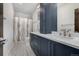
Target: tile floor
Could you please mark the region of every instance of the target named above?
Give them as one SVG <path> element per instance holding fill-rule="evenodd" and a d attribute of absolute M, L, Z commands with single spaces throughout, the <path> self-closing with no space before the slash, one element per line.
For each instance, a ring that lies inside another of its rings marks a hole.
<path fill-rule="evenodd" d="M 17 42 L 14 46 L 12 50 L 10 51 L 9 56 L 35 56 L 35 55 L 31 48 L 29 43 L 29 39 L 27 39 L 23 41 L 22 40 Z"/>

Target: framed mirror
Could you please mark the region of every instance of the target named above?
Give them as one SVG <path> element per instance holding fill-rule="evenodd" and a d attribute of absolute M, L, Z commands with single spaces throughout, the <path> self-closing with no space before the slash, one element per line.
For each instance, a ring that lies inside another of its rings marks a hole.
<path fill-rule="evenodd" d="M 76 9 L 75 10 L 75 32 L 79 32 L 79 8 L 78 8 Z"/>
<path fill-rule="evenodd" d="M 67 27 L 67 29 L 72 29 L 70 30 L 74 33 L 75 32 L 79 33 L 79 3 L 63 3 L 65 4 L 61 3 L 59 4 L 58 4 L 57 8 L 58 6 L 57 10 L 58 9 L 57 13 L 58 11 L 57 15 L 58 21 L 58 30 L 60 31 L 63 27 L 60 25 L 68 25 L 64 27 Z"/>

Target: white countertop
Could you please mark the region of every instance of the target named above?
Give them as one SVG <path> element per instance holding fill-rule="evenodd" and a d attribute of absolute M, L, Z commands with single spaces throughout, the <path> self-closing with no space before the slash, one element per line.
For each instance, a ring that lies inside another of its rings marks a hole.
<path fill-rule="evenodd" d="M 74 48 L 79 49 L 79 38 L 77 37 L 73 37 L 73 39 L 69 38 L 66 38 L 59 36 L 51 34 L 44 34 L 32 32 L 32 33 L 42 37 L 56 42 L 69 46 Z"/>

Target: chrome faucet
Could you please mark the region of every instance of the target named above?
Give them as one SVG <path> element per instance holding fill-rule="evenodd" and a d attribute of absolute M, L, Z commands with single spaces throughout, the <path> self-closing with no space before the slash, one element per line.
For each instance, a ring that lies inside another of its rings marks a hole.
<path fill-rule="evenodd" d="M 60 35 L 66 36 L 66 29 L 61 29 L 60 32 L 61 30 Z M 64 33 L 61 33 L 62 32 Z"/>
<path fill-rule="evenodd" d="M 71 37 L 71 32 L 70 34 L 71 29 L 68 29 L 67 31 L 68 37 Z"/>

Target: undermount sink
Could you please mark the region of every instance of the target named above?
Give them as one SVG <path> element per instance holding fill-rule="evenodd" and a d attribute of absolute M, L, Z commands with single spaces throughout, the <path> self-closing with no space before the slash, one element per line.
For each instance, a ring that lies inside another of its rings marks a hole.
<path fill-rule="evenodd" d="M 73 40 L 79 40 L 79 37 L 72 37 Z"/>
<path fill-rule="evenodd" d="M 61 37 L 60 35 L 61 38 L 71 40 L 79 40 L 79 37 L 75 36 L 67 37 L 63 36 Z"/>

